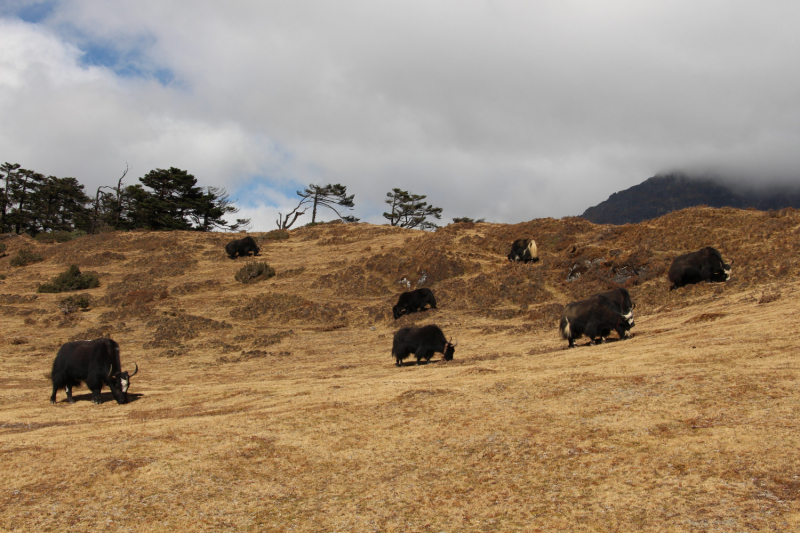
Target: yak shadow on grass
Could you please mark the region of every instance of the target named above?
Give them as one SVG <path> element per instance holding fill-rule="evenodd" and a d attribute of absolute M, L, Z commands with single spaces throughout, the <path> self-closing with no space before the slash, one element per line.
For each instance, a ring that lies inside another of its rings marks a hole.
<path fill-rule="evenodd" d="M 600 346 L 613 343 L 624 341 L 633 338 L 633 334 L 630 338 L 606 338 L 604 342 Z M 589 341 L 583 344 L 579 344 L 576 340 L 575 344 L 575 348 L 582 347 L 587 347 L 598 346 Z M 562 348 L 565 350 L 570 349 L 569 346 Z"/>
<path fill-rule="evenodd" d="M 73 398 L 76 402 L 85 401 L 92 402 L 92 394 L 89 392 L 82 394 L 75 394 L 73 391 Z M 110 391 L 108 392 L 101 392 L 100 397 L 102 403 L 110 402 L 117 403 Z M 128 392 L 127 396 L 129 404 L 134 402 L 141 398 L 144 394 Z M 66 396 L 56 402 L 58 404 L 67 402 Z"/>
<path fill-rule="evenodd" d="M 416 366 L 418 365 L 417 360 L 413 359 L 409 361 L 402 361 L 401 364 L 402 367 L 411 366 Z M 438 360 L 434 360 L 428 361 L 422 360 L 419 364 L 419 366 L 436 363 L 443 361 L 443 359 L 436 359 Z"/>

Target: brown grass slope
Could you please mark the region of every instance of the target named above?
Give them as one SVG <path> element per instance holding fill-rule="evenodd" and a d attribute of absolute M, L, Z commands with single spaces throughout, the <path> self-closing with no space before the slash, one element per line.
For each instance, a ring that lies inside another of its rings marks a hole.
<path fill-rule="evenodd" d="M 431 233 L 364 224 L 330 224 L 293 230 L 285 241 L 254 233 L 276 277 L 245 286 L 233 278 L 246 259 L 228 260 L 222 248 L 232 235 L 140 232 L 103 234 L 60 244 L 41 244 L 24 236 L 3 238 L 8 254 L 0 263 L 0 389 L 0 529 L 14 531 L 88 530 L 165 531 L 174 529 L 260 531 L 800 531 L 800 393 L 797 318 L 800 305 L 800 212 L 791 209 L 768 213 L 730 209 L 692 208 L 635 226 L 597 226 L 580 219 L 543 219 L 520 224 L 456 224 Z M 103 405 L 93 406 L 86 388 L 76 390 L 77 403 L 49 405 L 49 370 L 58 347 L 65 341 L 105 336 L 120 342 L 124 367 L 139 363 L 128 406 L 117 405 L 106 390 Z M 565 351 L 556 329 L 563 304 L 615 286 L 622 281 L 638 304 L 634 339 Z M 392 335 L 400 326 L 435 323 L 460 340 L 454 361 L 396 368 L 390 355 Z M 728 284 L 701 284 L 670 292 L 664 275 L 672 257 L 710 244 L 736 263 Z M 90 309 L 64 315 L 57 305 L 64 294 L 36 294 L 37 287 L 72 265 L 98 273 L 102 286 L 89 290 Z M 436 293 L 440 308 L 393 321 L 390 315 L 404 276 L 416 285 L 421 276 Z M 512 239 L 535 237 L 543 261 L 537 264 L 511 264 L 504 258 Z M 45 261 L 13 269 L 8 262 L 22 247 L 41 253 Z"/>

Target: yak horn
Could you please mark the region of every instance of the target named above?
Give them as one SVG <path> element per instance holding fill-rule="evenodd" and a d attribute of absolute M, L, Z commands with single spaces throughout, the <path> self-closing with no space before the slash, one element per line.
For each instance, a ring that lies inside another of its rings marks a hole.
<path fill-rule="evenodd" d="M 450 345 L 454 347 L 458 344 L 458 340 L 456 338 L 455 341 L 452 341 L 451 339 Z"/>
<path fill-rule="evenodd" d="M 129 377 L 130 378 L 136 375 L 137 372 L 138 374 L 138 365 L 135 363 L 134 362 L 135 368 L 135 369 L 133 373 L 134 374 L 130 374 Z"/>

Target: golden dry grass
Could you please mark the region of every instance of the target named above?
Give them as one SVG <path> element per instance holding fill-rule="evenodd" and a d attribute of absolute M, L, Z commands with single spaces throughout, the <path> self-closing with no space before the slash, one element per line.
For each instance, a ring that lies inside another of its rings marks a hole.
<path fill-rule="evenodd" d="M 262 256 L 278 274 L 253 286 L 237 283 L 233 275 L 247 259 L 228 260 L 222 248 L 232 235 L 136 232 L 98 235 L 60 244 L 39 244 L 26 237 L 6 238 L 10 255 L 0 260 L 0 380 L 0 528 L 13 531 L 89 530 L 400 531 L 800 531 L 800 459 L 797 428 L 800 411 L 800 334 L 794 331 L 800 305 L 800 213 L 694 208 L 634 226 L 595 226 L 579 219 L 537 220 L 518 225 L 456 224 L 432 234 L 371 225 L 325 225 L 291 231 L 289 240 L 262 239 Z M 76 390 L 77 403 L 49 405 L 49 369 L 61 342 L 105 335 L 120 342 L 124 367 L 140 364 L 128 405 L 117 406 L 106 389 L 102 406 L 93 405 L 85 388 Z M 634 339 L 566 350 L 555 328 L 562 304 L 609 287 L 632 269 L 640 273 L 624 281 L 638 304 Z M 454 361 L 396 368 L 390 355 L 392 333 L 401 326 L 436 323 L 459 340 Z M 726 284 L 701 284 L 668 293 L 664 274 L 672 256 L 710 244 L 735 261 L 733 279 Z M 35 294 L 35 289 L 72 263 L 100 274 L 101 287 L 90 290 L 91 310 L 65 316 L 58 309 L 59 294 Z M 440 308 L 392 321 L 390 313 L 403 277 L 416 281 L 424 272 Z M 510 264 L 504 257 L 512 239 L 535 237 L 543 260 L 538 264 Z M 25 245 L 44 255 L 45 261 L 20 268 L 8 267 L 8 258 Z M 565 281 L 569 271 L 582 273 L 574 282 Z"/>

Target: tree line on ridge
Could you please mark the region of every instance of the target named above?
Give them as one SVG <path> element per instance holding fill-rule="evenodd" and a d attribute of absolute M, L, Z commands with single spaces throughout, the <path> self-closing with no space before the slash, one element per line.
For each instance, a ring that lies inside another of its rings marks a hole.
<path fill-rule="evenodd" d="M 248 228 L 251 220 L 239 218 L 229 223 L 226 218 L 239 212 L 224 188 L 209 186 L 200 188 L 195 177 L 186 171 L 174 167 L 152 170 L 138 179 L 139 183 L 132 185 L 122 184 L 129 171 L 127 167 L 115 186 L 105 185 L 98 187 L 93 197 L 86 194 L 84 187 L 76 178 L 49 176 L 6 162 L 0 166 L 0 233 L 27 233 L 31 235 L 72 232 L 95 233 L 104 231 L 142 229 L 157 230 L 234 231 Z M 319 208 L 332 210 L 342 222 L 356 222 L 360 219 L 346 213 L 354 209 L 354 195 L 348 195 L 346 186 L 339 184 L 311 185 L 296 193 L 301 199 L 296 207 L 284 216 L 281 212 L 276 223 L 279 229 L 288 229 L 302 216 L 311 211 L 311 224 L 316 224 Z M 418 195 L 394 187 L 384 200 L 391 208 L 382 214 L 392 226 L 430 230 L 439 227 L 428 218 L 441 219 L 442 208 L 427 204 L 425 195 Z M 453 221 L 473 221 L 467 218 L 458 218 Z"/>

